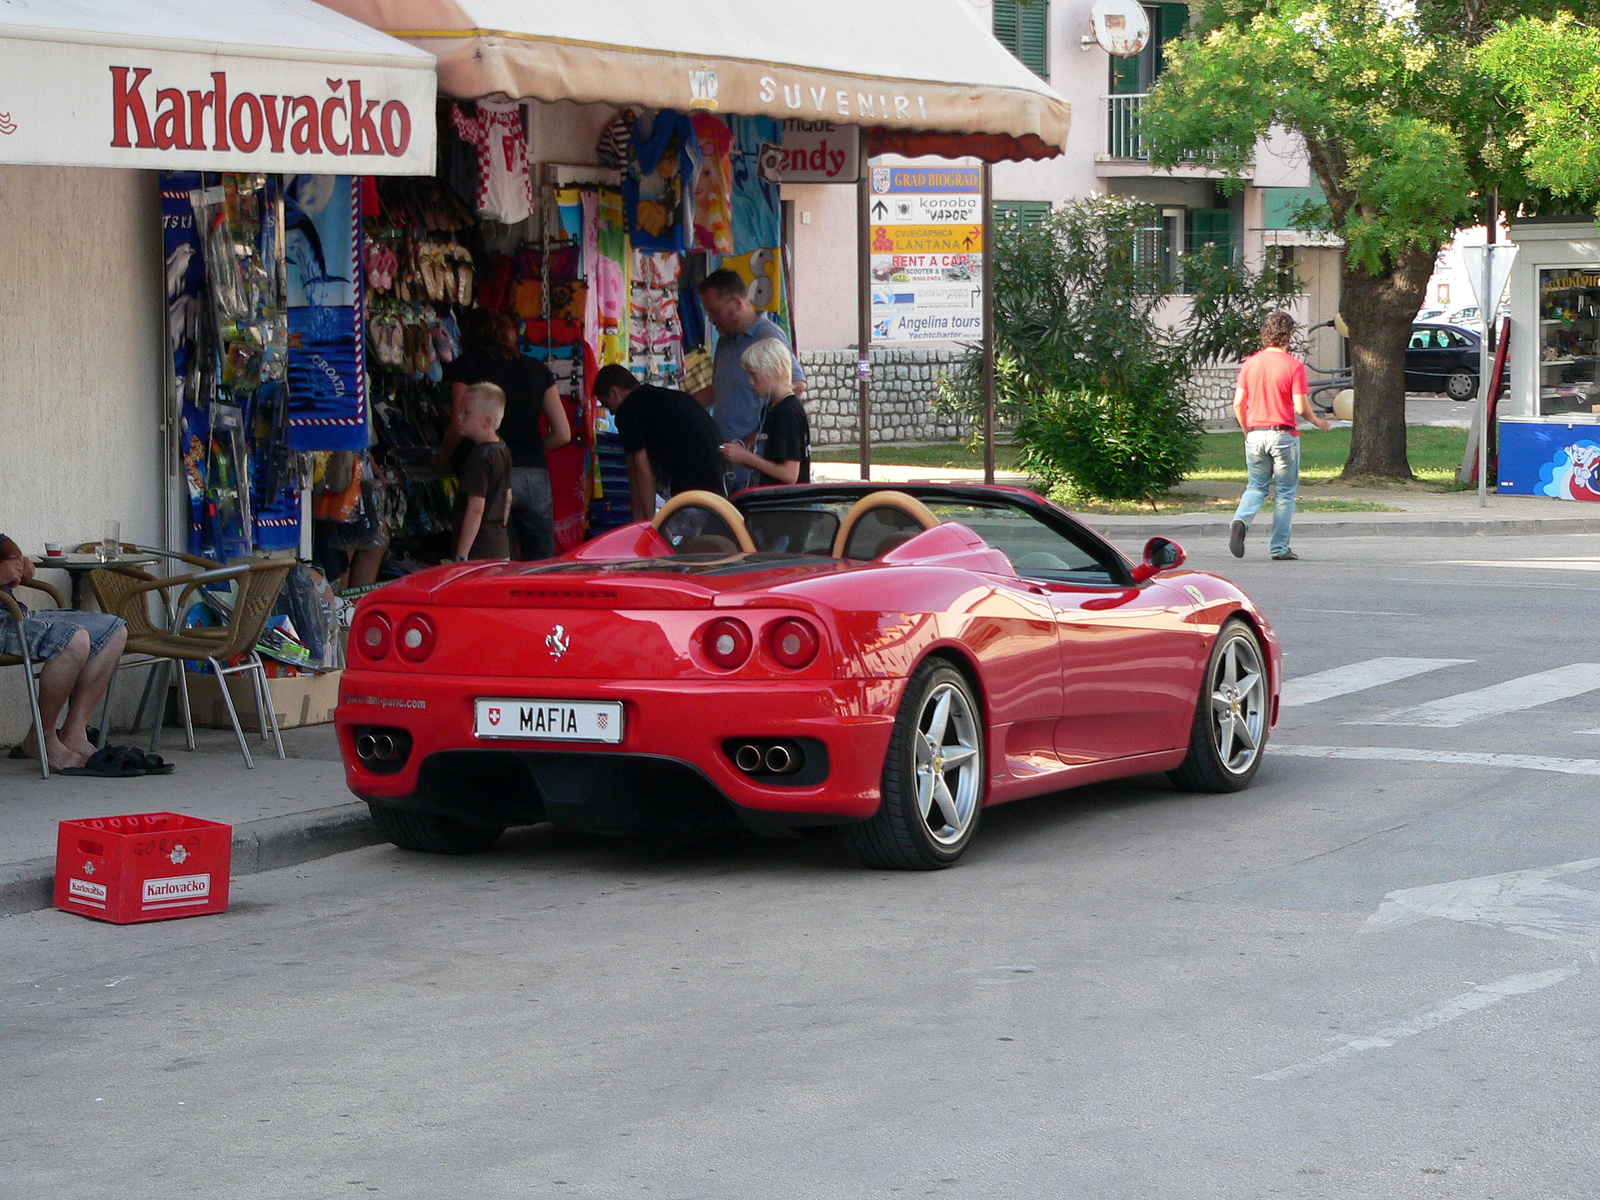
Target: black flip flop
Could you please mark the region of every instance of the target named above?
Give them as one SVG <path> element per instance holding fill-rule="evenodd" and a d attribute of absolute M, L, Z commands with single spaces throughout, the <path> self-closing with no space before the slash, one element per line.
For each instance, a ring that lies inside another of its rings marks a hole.
<path fill-rule="evenodd" d="M 137 765 L 141 773 L 147 775 L 169 775 L 175 771 L 175 764 L 167 762 L 160 755 L 145 752 L 133 746 L 111 747 L 124 753 L 126 762 L 132 765 Z"/>
<path fill-rule="evenodd" d="M 126 747 L 108 747 L 97 751 L 87 760 L 84 766 L 60 769 L 56 773 L 65 776 L 107 778 L 121 778 L 142 776 L 146 773 L 138 763 L 139 754 L 135 751 L 131 755 Z"/>

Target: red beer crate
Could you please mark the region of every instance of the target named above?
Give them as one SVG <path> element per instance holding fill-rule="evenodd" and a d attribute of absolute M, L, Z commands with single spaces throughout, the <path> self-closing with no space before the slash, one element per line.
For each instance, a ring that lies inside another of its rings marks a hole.
<path fill-rule="evenodd" d="M 231 825 L 161 811 L 154 813 L 59 822 L 54 899 L 56 908 L 113 923 L 124 924 L 222 912 L 227 910 L 231 854 Z"/>

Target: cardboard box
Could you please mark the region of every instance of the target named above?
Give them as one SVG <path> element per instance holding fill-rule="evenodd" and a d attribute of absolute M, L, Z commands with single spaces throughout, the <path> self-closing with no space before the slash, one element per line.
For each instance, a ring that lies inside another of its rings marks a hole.
<path fill-rule="evenodd" d="M 58 909 L 113 923 L 125 924 L 225 912 L 228 906 L 232 831 L 229 825 L 167 812 L 59 822 L 54 901 Z"/>
<path fill-rule="evenodd" d="M 266 681 L 280 730 L 332 722 L 338 699 L 341 671 L 335 671 L 280 678 L 270 678 Z M 189 672 L 187 678 L 193 722 L 197 726 L 232 728 L 215 675 Z M 248 732 L 258 726 L 257 708 L 252 681 L 248 676 L 230 675 L 227 681 L 241 724 Z M 175 692 L 168 700 L 168 723 L 182 723 Z"/>

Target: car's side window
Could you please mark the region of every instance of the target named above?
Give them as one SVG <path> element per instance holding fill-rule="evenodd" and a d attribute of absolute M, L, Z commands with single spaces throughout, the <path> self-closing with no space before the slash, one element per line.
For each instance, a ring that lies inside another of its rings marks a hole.
<path fill-rule="evenodd" d="M 1409 348 L 1414 349 L 1423 349 L 1430 348 L 1431 342 L 1431 331 L 1422 330 L 1414 332 L 1411 338 Z"/>
<path fill-rule="evenodd" d="M 933 502 L 928 505 L 942 521 L 957 521 L 974 530 L 989 546 L 1004 553 L 1019 576 L 1033 580 L 1109 584 L 1122 582 L 1122 574 L 1110 552 L 1085 540 L 1081 544 L 1049 526 L 1025 509 L 1009 506 L 988 506 Z"/>

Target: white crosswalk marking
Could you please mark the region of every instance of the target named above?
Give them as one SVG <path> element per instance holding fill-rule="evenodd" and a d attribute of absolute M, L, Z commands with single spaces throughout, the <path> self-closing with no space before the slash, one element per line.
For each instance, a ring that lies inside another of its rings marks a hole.
<path fill-rule="evenodd" d="M 1353 724 L 1416 726 L 1441 728 L 1456 727 L 1481 719 L 1540 706 L 1600 689 L 1600 663 L 1576 663 L 1513 679 L 1497 685 L 1462 693 L 1419 705 L 1395 710 L 1367 720 L 1347 722 Z"/>
<path fill-rule="evenodd" d="M 1365 690 L 1449 666 L 1467 664 L 1474 660 L 1440 658 L 1379 657 L 1316 673 L 1287 681 L 1282 689 L 1280 707 L 1295 707 L 1319 702 L 1338 696 Z"/>

